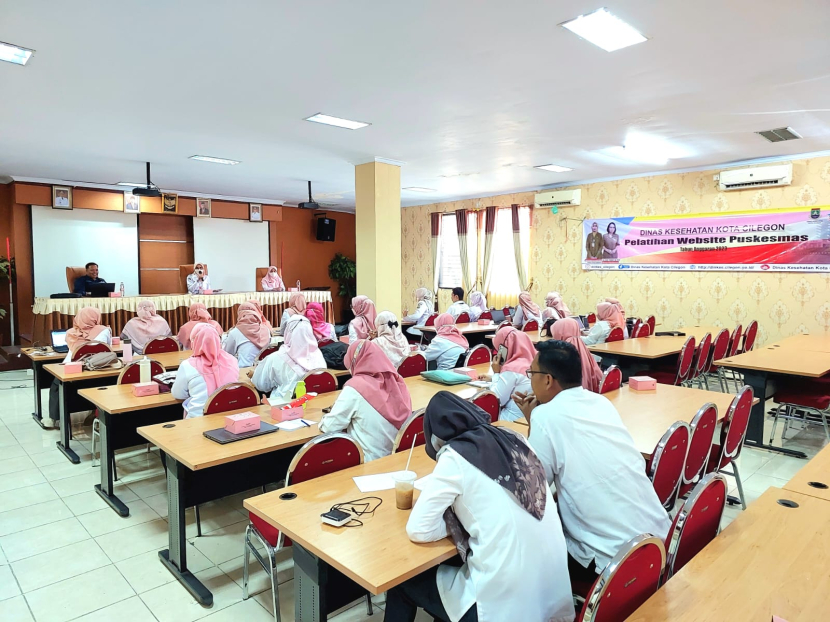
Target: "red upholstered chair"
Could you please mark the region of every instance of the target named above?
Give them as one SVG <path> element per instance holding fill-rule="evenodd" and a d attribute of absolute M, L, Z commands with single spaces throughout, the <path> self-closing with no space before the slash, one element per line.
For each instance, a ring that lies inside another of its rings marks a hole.
<path fill-rule="evenodd" d="M 645 323 L 648 324 L 650 330 L 650 334 L 654 334 L 656 327 L 656 321 L 654 316 L 652 315 L 651 315 L 646 318 Z"/>
<path fill-rule="evenodd" d="M 651 336 L 651 331 L 649 325 L 645 323 L 640 323 L 634 331 L 632 331 L 633 337 L 638 338 L 643 338 Z"/>
<path fill-rule="evenodd" d="M 691 437 L 685 463 L 683 476 L 678 494 L 682 497 L 688 493 L 704 474 L 717 425 L 718 412 L 715 404 L 707 403 L 700 408 L 690 424 Z"/>
<path fill-rule="evenodd" d="M 250 384 L 236 382 L 234 383 L 229 383 L 218 388 L 208 399 L 204 409 L 204 415 L 210 415 L 248 408 L 254 408 L 259 405 L 260 396 L 256 389 Z"/>
<path fill-rule="evenodd" d="M 392 453 L 397 453 L 403 451 L 408 451 L 413 447 L 413 441 L 415 446 L 421 446 L 425 444 L 425 439 L 423 431 L 425 409 L 423 408 L 414 412 L 410 418 L 403 424 L 399 430 L 393 443 L 393 448 Z"/>
<path fill-rule="evenodd" d="M 758 323 L 756 320 L 752 320 L 748 325 L 743 337 L 743 343 L 741 348 L 739 349 L 739 353 L 744 353 L 752 350 L 757 336 L 758 328 Z"/>
<path fill-rule="evenodd" d="M 728 358 L 737 355 L 741 343 L 742 331 L 742 326 L 739 324 L 733 331 L 731 335 L 728 349 L 725 358 Z M 740 388 L 738 381 L 738 376 L 735 370 L 718 367 L 717 372 L 722 384 L 728 392 L 728 380 L 730 379 L 735 383 L 736 391 Z"/>
<path fill-rule="evenodd" d="M 778 406 L 775 411 L 770 440 L 774 438 L 779 418 L 784 418 L 785 426 L 782 436 L 782 441 L 784 440 L 791 420 L 798 420 L 808 424 L 813 422 L 807 419 L 807 414 L 813 415 L 821 419 L 827 439 L 830 440 L 830 431 L 827 420 L 828 410 L 830 406 L 830 384 L 824 381 L 811 379 L 799 381 L 789 382 L 776 391 L 773 397 Z"/>
<path fill-rule="evenodd" d="M 623 375 L 619 367 L 612 364 L 604 373 L 599 385 L 599 393 L 602 394 L 619 389 L 622 384 Z"/>
<path fill-rule="evenodd" d="M 676 515 L 666 541 L 667 560 L 663 583 L 668 580 L 716 537 L 720 529 L 720 523 L 726 503 L 728 489 L 726 479 L 723 475 L 711 473 L 704 476 L 694 488 Z"/>
<path fill-rule="evenodd" d="M 539 332 L 539 325 L 537 320 L 529 320 L 523 325 L 522 330 L 524 332 Z"/>
<path fill-rule="evenodd" d="M 481 320 L 491 320 L 492 322 L 492 315 L 490 311 L 484 311 L 479 315 L 478 319 Z"/>
<path fill-rule="evenodd" d="M 499 420 L 500 408 L 499 400 L 494 392 L 487 390 L 482 390 L 475 394 L 470 400 L 474 404 L 486 412 L 490 416 L 491 424 Z"/>
<path fill-rule="evenodd" d="M 435 319 L 436 319 L 438 315 L 437 313 L 432 313 L 427 319 L 424 324 L 426 326 L 434 326 Z"/>
<path fill-rule="evenodd" d="M 262 361 L 271 354 L 277 352 L 281 344 L 276 345 L 270 345 L 263 348 L 256 358 L 256 361 Z"/>
<path fill-rule="evenodd" d="M 717 371 L 718 366 L 714 364 L 714 361 L 720 360 L 725 357 L 729 344 L 729 331 L 724 328 L 719 331 L 713 340 L 708 363 L 705 371 L 703 375 L 705 385 L 708 391 L 709 387 L 708 383 L 709 377 L 713 380 L 717 379 L 721 387 L 721 392 L 726 392 L 723 382 Z"/>
<path fill-rule="evenodd" d="M 629 334 L 631 338 L 635 338 L 638 337 L 638 330 L 639 328 L 642 324 L 639 318 L 637 318 L 634 322 L 631 330 Z"/>
<path fill-rule="evenodd" d="M 457 317 L 455 321 L 456 324 L 460 324 L 469 323 L 470 321 L 470 317 L 468 313 L 464 312 L 461 312 Z"/>
<path fill-rule="evenodd" d="M 322 434 L 307 442 L 292 459 L 285 480 L 286 487 L 337 472 L 363 463 L 363 451 L 357 442 L 348 435 L 342 433 Z M 274 614 L 277 621 L 281 621 L 279 602 L 276 553 L 284 547 L 291 545 L 291 541 L 281 532 L 253 513 L 249 512 L 250 522 L 246 530 L 244 544 L 243 585 L 243 599 L 248 599 L 249 558 L 252 553 L 256 560 L 269 575 L 271 582 Z M 258 551 L 257 543 L 264 548 L 267 559 Z"/>
<path fill-rule="evenodd" d="M 589 313 L 586 317 L 586 319 L 589 324 L 593 324 L 597 321 L 596 314 L 594 313 Z"/>
<path fill-rule="evenodd" d="M 481 344 L 469 350 L 465 359 L 464 365 L 468 367 L 473 365 L 484 364 L 490 364 L 491 360 L 491 351 L 488 346 Z"/>
<path fill-rule="evenodd" d="M 316 369 L 308 372 L 302 379 L 305 383 L 307 392 L 314 392 L 320 394 L 336 391 L 338 388 L 337 378 L 331 372 L 326 369 Z"/>
<path fill-rule="evenodd" d="M 706 468 L 706 473 L 722 472 L 735 477 L 740 497 L 742 508 L 746 509 L 745 498 L 736 460 L 740 454 L 748 426 L 753 398 L 752 388 L 744 385 L 733 399 L 725 416 L 721 428 L 720 442 L 712 446 Z M 732 472 L 723 470 L 730 465 L 732 466 Z"/>
<path fill-rule="evenodd" d="M 505 319 L 509 320 L 511 316 L 511 310 L 509 306 L 505 306 L 502 310 Z"/>
<path fill-rule="evenodd" d="M 606 343 L 624 340 L 624 330 L 620 327 L 614 327 L 610 332 L 606 340 Z"/>
<path fill-rule="evenodd" d="M 664 542 L 650 534 L 642 534 L 628 541 L 608 564 L 593 584 L 577 617 L 575 622 L 618 622 L 626 619 L 658 590 L 665 564 L 666 556 Z"/>
<path fill-rule="evenodd" d="M 647 464 L 647 473 L 662 504 L 667 511 L 673 508 L 684 471 L 684 466 L 689 444 L 690 434 L 689 425 L 682 421 L 677 421 L 669 428 L 658 443 Z"/>
<path fill-rule="evenodd" d="M 657 383 L 673 385 L 678 386 L 684 384 L 692 372 L 693 363 L 695 351 L 695 337 L 689 336 L 682 347 L 677 359 L 676 367 L 673 371 L 669 368 L 659 368 L 655 369 L 638 371 L 635 375 L 639 376 L 644 375 L 649 376 L 655 379 Z"/>
<path fill-rule="evenodd" d="M 73 352 L 71 360 L 73 361 L 77 361 L 86 356 L 93 354 L 112 351 L 110 347 L 106 343 L 100 342 L 86 342 L 79 346 L 75 352 Z"/>
<path fill-rule="evenodd" d="M 397 368 L 399 375 L 404 378 L 412 377 L 420 375 L 420 373 L 427 370 L 427 362 L 424 356 L 421 352 L 412 352 L 402 359 Z"/>
<path fill-rule="evenodd" d="M 178 341 L 172 337 L 169 336 L 165 337 L 160 337 L 153 339 L 146 344 L 142 354 L 146 355 L 180 351 L 180 345 Z"/>
<path fill-rule="evenodd" d="M 693 382 L 698 384 L 698 388 L 704 389 L 704 382 L 708 390 L 708 383 L 704 377 L 706 369 L 710 362 L 710 357 L 712 341 L 711 334 L 707 332 L 698 345 L 692 368 L 686 382 L 687 386 L 691 386 Z"/>

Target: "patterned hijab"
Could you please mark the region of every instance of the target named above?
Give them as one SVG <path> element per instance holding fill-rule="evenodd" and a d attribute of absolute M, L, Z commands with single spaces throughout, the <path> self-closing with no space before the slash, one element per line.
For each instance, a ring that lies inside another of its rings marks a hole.
<path fill-rule="evenodd" d="M 520 435 L 508 429 L 491 425 L 489 415 L 475 405 L 447 391 L 440 391 L 432 398 L 426 408 L 424 418 L 425 450 L 430 459 L 437 460 L 443 448 L 447 445 L 473 466 L 502 487 L 516 503 L 538 520 L 543 520 L 546 505 L 547 481 L 542 463 Z M 453 509 L 449 506 L 443 516 L 449 533 L 454 542 L 461 557 L 464 561 L 469 551 L 469 534 L 460 522 Z"/>

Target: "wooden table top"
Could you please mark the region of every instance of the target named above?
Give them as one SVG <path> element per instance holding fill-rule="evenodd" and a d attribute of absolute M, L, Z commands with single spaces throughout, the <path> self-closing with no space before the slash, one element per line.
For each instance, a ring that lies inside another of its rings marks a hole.
<path fill-rule="evenodd" d="M 48 361 L 61 361 L 66 357 L 66 353 L 55 353 L 51 346 L 46 346 L 45 351 L 38 348 L 25 348 L 21 349 L 22 353 L 32 360 L 35 360 L 43 362 Z M 119 355 L 122 353 L 122 344 L 111 346 L 112 351 Z"/>
<path fill-rule="evenodd" d="M 821 352 L 830 353 L 830 335 L 826 334 L 798 334 L 776 342 L 780 347 L 793 347 L 803 351 L 816 352 Z"/>
<path fill-rule="evenodd" d="M 476 322 L 455 324 L 456 326 L 462 334 L 475 333 L 494 332 L 499 326 L 491 321 L 489 325 L 480 325 Z M 436 328 L 433 326 L 419 326 L 418 329 L 423 332 L 436 332 Z"/>
<path fill-rule="evenodd" d="M 713 339 L 721 329 L 715 326 L 700 326 L 698 327 L 684 327 L 681 331 L 687 336 L 653 336 L 645 338 L 638 338 L 626 339 L 619 341 L 588 346 L 591 352 L 601 355 L 605 354 L 647 359 L 654 359 L 679 353 L 683 345 L 689 336 L 694 336 L 697 343 L 707 332 L 711 334 Z"/>
<path fill-rule="evenodd" d="M 825 500 L 830 502 L 830 445 L 828 445 L 805 464 L 784 486 L 784 490 L 795 492 Z M 817 484 L 824 484 L 826 488 L 811 486 L 810 483 Z"/>
<path fill-rule="evenodd" d="M 44 368 L 46 370 L 62 382 L 69 382 L 118 376 L 123 368 L 113 369 L 108 369 L 97 371 L 83 371 L 79 373 L 69 374 L 64 373 L 64 368 L 63 364 L 54 363 L 45 365 Z M 148 355 L 148 357 L 159 362 L 168 370 L 177 369 L 182 361 L 190 357 L 193 353 L 189 350 L 183 351 L 171 352 Z M 135 356 L 134 360 L 138 360 L 139 356 Z"/>
<path fill-rule="evenodd" d="M 751 504 L 716 538 L 662 587 L 629 618 L 627 622 L 710 622 L 714 620 L 728 620 L 732 622 L 769 622 L 775 614 L 789 622 L 811 622 L 828 619 L 828 594 L 830 587 L 828 564 L 830 557 L 830 503 L 802 494 L 770 487 L 763 495 Z M 799 504 L 799 508 L 787 508 L 776 503 L 777 499 L 789 499 Z"/>
<path fill-rule="evenodd" d="M 815 340 L 807 336 L 802 336 L 805 338 L 794 341 L 790 338 L 765 346 L 758 348 L 746 353 L 718 360 L 716 364 L 731 368 L 762 371 L 778 374 L 795 375 L 810 377 L 817 377 L 822 376 L 830 372 L 830 352 L 819 350 L 810 350 L 804 346 L 808 343 L 821 344 L 823 339 Z"/>
<path fill-rule="evenodd" d="M 362 517 L 363 528 L 338 528 L 320 523 L 319 516 L 335 504 L 367 496 L 359 491 L 351 477 L 404 470 L 410 452 L 402 452 L 323 477 L 244 500 L 244 507 L 283 531 L 296 542 L 342 572 L 375 595 L 379 594 L 455 555 L 457 551 L 448 537 L 433 543 L 417 544 L 410 541 L 404 528 L 411 512 L 396 509 L 395 490 L 389 490 L 367 493 L 382 499 L 382 503 L 372 517 Z M 409 468 L 420 477 L 432 473 L 435 462 L 428 457 L 423 447 L 415 447 Z M 499 422 L 497 423 L 526 435 L 527 426 Z M 279 495 L 292 491 L 298 495 L 294 500 L 280 500 Z M 420 493 L 415 490 L 415 502 Z"/>

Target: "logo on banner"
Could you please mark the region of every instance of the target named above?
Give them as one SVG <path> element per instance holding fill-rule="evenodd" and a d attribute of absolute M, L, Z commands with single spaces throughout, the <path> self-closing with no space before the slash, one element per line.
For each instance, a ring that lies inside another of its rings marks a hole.
<path fill-rule="evenodd" d="M 810 215 L 812 219 L 819 219 L 821 210 L 818 208 L 811 208 L 811 210 Z"/>
<path fill-rule="evenodd" d="M 764 264 L 765 265 L 761 265 L 761 269 L 764 270 L 768 270 L 770 269 L 770 265 Z"/>

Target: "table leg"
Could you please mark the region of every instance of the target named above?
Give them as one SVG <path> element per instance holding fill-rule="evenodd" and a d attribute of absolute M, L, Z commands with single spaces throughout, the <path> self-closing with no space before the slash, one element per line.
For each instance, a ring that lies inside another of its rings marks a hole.
<path fill-rule="evenodd" d="M 68 402 L 67 389 L 66 383 L 60 382 L 59 387 L 60 434 L 61 440 L 55 443 L 59 450 L 74 464 L 80 464 L 80 457 L 70 447 L 71 423 L 71 415 Z"/>
<path fill-rule="evenodd" d="M 360 598 L 368 595 L 367 591 L 336 569 L 331 567 L 324 561 L 294 542 L 292 546 L 294 565 L 295 622 L 315 622 L 327 620 L 328 613 L 336 610 Z"/>
<path fill-rule="evenodd" d="M 186 468 L 171 456 L 167 454 L 166 458 L 167 476 L 168 506 L 168 524 L 169 548 L 159 551 L 159 557 L 164 565 L 203 607 L 211 607 L 213 603 L 213 595 L 187 568 L 187 551 L 185 506 Z"/>
<path fill-rule="evenodd" d="M 43 364 L 36 360 L 32 359 L 34 397 L 34 405 L 35 409 L 32 415 L 34 421 L 43 429 L 42 416 L 42 401 L 40 379 Z"/>
<path fill-rule="evenodd" d="M 754 396 L 760 401 L 752 406 L 745 441 L 746 446 L 780 453 L 799 458 L 806 459 L 807 455 L 803 452 L 784 448 L 764 443 L 764 426 L 766 393 L 768 376 L 766 372 L 750 370 L 741 370 L 744 378 L 744 383 L 752 388 Z"/>
<path fill-rule="evenodd" d="M 94 486 L 96 492 L 114 510 L 122 517 L 129 516 L 129 507 L 113 493 L 113 474 L 112 469 L 114 462 L 114 454 L 112 432 L 115 419 L 109 413 L 99 409 L 100 433 L 100 453 L 101 457 L 100 466 L 101 483 Z"/>

